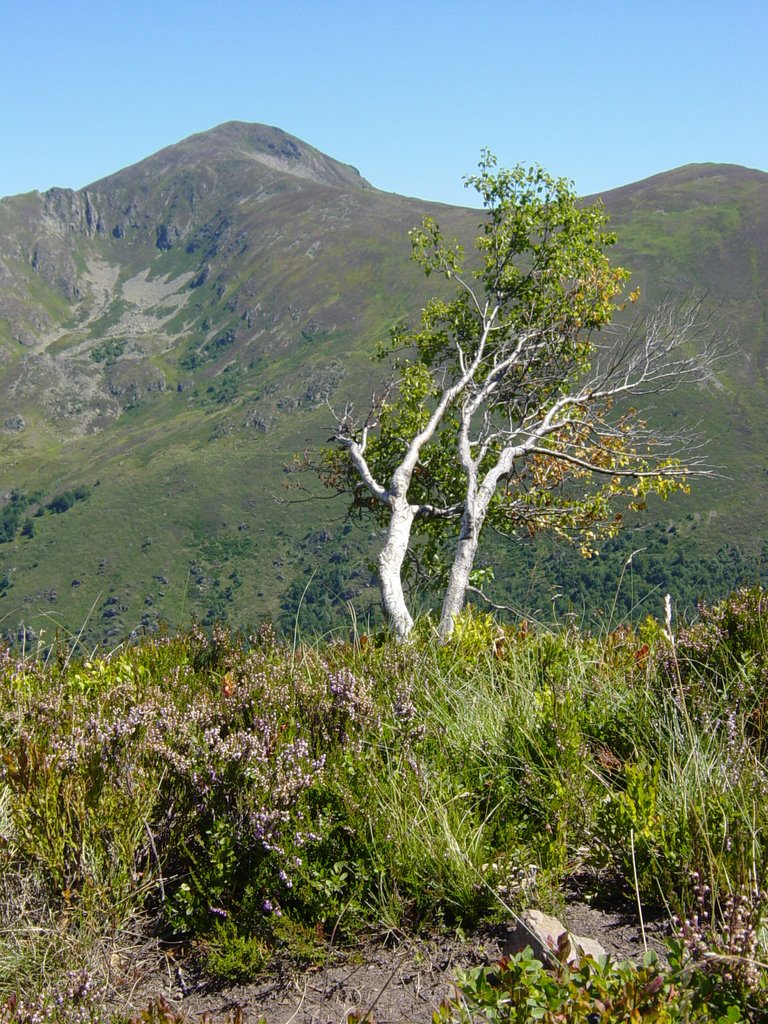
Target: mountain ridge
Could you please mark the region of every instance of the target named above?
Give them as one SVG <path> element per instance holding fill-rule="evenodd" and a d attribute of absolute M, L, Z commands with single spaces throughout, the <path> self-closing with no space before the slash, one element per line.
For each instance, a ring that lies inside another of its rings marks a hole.
<path fill-rule="evenodd" d="M 605 195 L 618 198 L 626 193 L 641 193 L 661 186 L 679 184 L 689 184 L 700 181 L 722 180 L 728 182 L 754 182 L 765 185 L 768 181 L 768 173 L 759 169 L 731 163 L 707 162 L 694 162 L 653 174 L 637 181 L 585 196 L 585 201 L 593 201 Z"/>

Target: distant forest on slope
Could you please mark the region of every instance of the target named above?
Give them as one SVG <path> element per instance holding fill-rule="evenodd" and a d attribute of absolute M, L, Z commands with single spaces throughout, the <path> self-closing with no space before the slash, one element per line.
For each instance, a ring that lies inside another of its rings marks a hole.
<path fill-rule="evenodd" d="M 700 603 L 719 600 L 741 586 L 768 585 L 768 541 L 756 551 L 732 543 L 704 552 L 695 544 L 696 517 L 690 514 L 683 524 L 643 520 L 602 545 L 598 555 L 584 559 L 575 546 L 550 540 L 507 542 L 499 538 L 489 541 L 482 564 L 494 566 L 494 581 L 485 588 L 496 609 L 477 595 L 469 596 L 476 609 L 492 611 L 502 619 L 530 619 L 550 623 L 573 615 L 578 623 L 593 628 L 638 622 L 648 615 L 661 617 L 665 595 L 670 593 L 677 616 L 692 619 Z M 375 566 L 348 524 L 333 533 L 320 529 L 306 536 L 300 547 L 301 574 L 283 593 L 278 624 L 281 631 L 289 636 L 297 627 L 301 633 L 322 634 L 357 623 L 358 628 L 377 628 L 383 624 L 376 586 Z M 428 592 L 421 591 L 419 603 L 423 613 L 435 606 Z"/>

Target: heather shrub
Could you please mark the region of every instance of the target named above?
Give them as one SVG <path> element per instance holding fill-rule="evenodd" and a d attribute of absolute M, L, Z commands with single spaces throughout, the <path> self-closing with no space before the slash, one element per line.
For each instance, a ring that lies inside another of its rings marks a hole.
<path fill-rule="evenodd" d="M 76 916 L 103 916 L 116 924 L 135 909 L 152 873 L 149 826 L 157 793 L 157 772 L 145 744 L 147 725 L 156 711 L 151 704 L 135 704 L 132 695 L 134 682 L 129 665 L 118 661 L 83 665 L 69 672 L 51 671 L 47 677 L 38 664 L 6 665 L 2 681 L 5 691 L 0 720 L 3 754 L 0 781 L 5 796 L 6 860 L 41 880 L 49 906 Z"/>
<path fill-rule="evenodd" d="M 165 803 L 175 812 L 159 829 L 167 870 L 179 880 L 170 887 L 167 911 L 171 925 L 180 932 L 204 932 L 223 919 L 254 931 L 269 929 L 273 920 L 285 914 L 321 921 L 335 913 L 355 881 L 350 870 L 332 900 L 328 881 L 355 839 L 342 798 L 334 781 L 341 765 L 359 749 L 362 732 L 377 725 L 368 679 L 345 668 L 333 668 L 320 658 L 300 673 L 266 664 L 259 650 L 228 659 L 218 690 L 187 704 L 181 701 L 157 723 L 148 744 L 164 768 L 163 789 Z"/>
<path fill-rule="evenodd" d="M 731 1005 L 738 1005 L 747 1011 L 748 1019 L 765 1020 L 768 1015 L 768 975 L 764 966 L 768 949 L 768 897 L 758 881 L 753 877 L 727 892 L 715 892 L 696 872 L 691 879 L 694 899 L 686 915 L 674 917 L 675 937 L 669 942 L 670 960 L 673 968 L 695 992 L 697 1001 L 723 1012 Z"/>
<path fill-rule="evenodd" d="M 0 1005 L 0 1024 L 109 1024 L 111 1016 L 102 1006 L 92 979 L 86 971 L 70 971 L 61 981 L 45 987 L 42 991 L 29 998 L 14 992 Z"/>
<path fill-rule="evenodd" d="M 729 597 L 712 605 L 701 604 L 696 621 L 677 630 L 673 637 L 666 636 L 658 648 L 657 655 L 663 679 L 681 686 L 687 700 L 689 712 L 706 725 L 706 716 L 722 708 L 724 702 L 731 709 L 746 710 L 762 722 L 765 687 L 768 676 L 768 594 L 759 587 L 737 590 Z"/>

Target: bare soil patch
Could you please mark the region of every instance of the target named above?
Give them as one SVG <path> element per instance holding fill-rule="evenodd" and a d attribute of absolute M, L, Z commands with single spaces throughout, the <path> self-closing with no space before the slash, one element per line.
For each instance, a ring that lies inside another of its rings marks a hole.
<path fill-rule="evenodd" d="M 194 966 L 158 950 L 132 977 L 125 970 L 113 980 L 113 1007 L 127 1014 L 139 1012 L 152 999 L 160 996 L 193 1020 L 207 1013 L 213 1021 L 222 1021 L 239 1010 L 248 1024 L 264 1019 L 270 1024 L 344 1024 L 352 1013 L 380 1024 L 428 1024 L 442 1001 L 455 995 L 454 980 L 459 970 L 492 964 L 502 956 L 509 925 L 483 926 L 469 936 L 436 935 L 426 938 L 402 938 L 398 943 L 366 942 L 356 948 L 330 951 L 327 966 L 299 970 L 284 964 L 246 984 L 214 988 L 195 975 Z M 569 904 L 561 918 L 572 932 L 597 939 L 615 960 L 641 959 L 646 947 L 663 953 L 664 922 L 660 919 L 645 919 L 645 943 L 638 916 L 631 909 L 605 910 L 578 902 Z"/>

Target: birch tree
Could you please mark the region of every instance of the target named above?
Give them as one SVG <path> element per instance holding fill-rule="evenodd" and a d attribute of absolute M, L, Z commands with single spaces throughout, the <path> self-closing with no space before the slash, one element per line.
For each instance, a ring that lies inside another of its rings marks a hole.
<path fill-rule="evenodd" d="M 483 218 L 470 259 L 459 244 L 447 242 L 431 218 L 411 233 L 413 257 L 427 275 L 442 276 L 448 286 L 425 306 L 417 328 L 395 327 L 386 350 L 394 364 L 394 377 L 361 419 L 351 405 L 335 418 L 332 446 L 324 451 L 320 473 L 326 484 L 351 495 L 353 511 L 374 516 L 387 531 L 377 562 L 383 607 L 396 636 L 406 638 L 414 625 L 404 589 L 404 567 L 417 556 L 444 588 L 438 635 L 446 641 L 471 589 L 479 589 L 473 573 L 481 532 L 488 526 L 513 538 L 545 531 L 576 541 L 588 555 L 600 538 L 615 534 L 620 526 L 619 499 L 639 508 L 650 491 L 665 496 L 683 487 L 700 462 L 688 438 L 662 436 L 647 427 L 635 408 L 636 399 L 706 377 L 709 356 L 696 344 L 697 312 L 663 309 L 621 331 L 613 326 L 615 314 L 638 299 L 635 291 L 622 298 L 629 273 L 609 262 L 608 251 L 614 242 L 602 204 L 582 205 L 568 180 L 553 178 L 539 167 L 499 169 L 492 154 L 484 153 L 477 174 L 465 179 L 482 199 Z"/>

